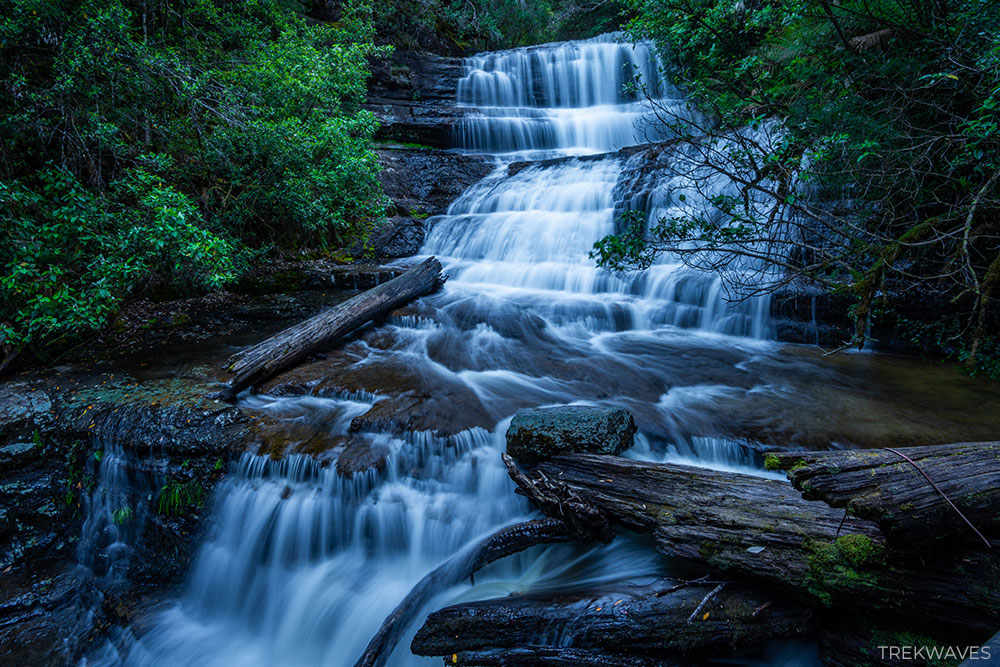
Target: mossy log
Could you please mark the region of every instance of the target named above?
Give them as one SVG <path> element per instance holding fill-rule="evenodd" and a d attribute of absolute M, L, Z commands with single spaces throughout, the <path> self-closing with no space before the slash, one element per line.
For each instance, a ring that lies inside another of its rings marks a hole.
<path fill-rule="evenodd" d="M 730 583 L 708 597 L 717 587 L 716 582 L 704 582 L 678 587 L 621 587 L 564 595 L 519 595 L 455 605 L 430 614 L 410 645 L 414 654 L 429 656 L 458 656 L 458 663 L 464 665 L 512 667 L 516 665 L 611 665 L 686 664 L 708 657 L 729 657 L 736 648 L 760 644 L 771 639 L 794 637 L 811 631 L 811 612 L 760 586 Z M 552 651 L 557 647 L 567 655 Z"/>
<path fill-rule="evenodd" d="M 230 402 L 244 389 L 256 386 L 285 371 L 363 325 L 419 297 L 434 291 L 444 282 L 441 263 L 432 257 L 405 273 L 285 330 L 230 357 L 227 368 L 234 376 L 230 383 L 215 397 Z"/>
<path fill-rule="evenodd" d="M 900 621 L 910 627 L 962 638 L 989 636 L 1000 623 L 1000 562 L 984 549 L 939 552 L 925 559 L 925 553 L 892 551 L 875 522 L 851 516 L 824 503 L 805 500 L 785 481 L 679 465 L 646 463 L 612 456 L 581 454 L 556 457 L 540 464 L 530 476 L 516 471 L 512 475 L 522 493 L 531 497 L 543 479 L 547 494 L 538 505 L 544 513 L 569 521 L 565 514 L 587 504 L 587 522 L 593 525 L 596 512 L 618 525 L 652 533 L 657 549 L 666 555 L 699 561 L 732 576 L 771 582 L 782 590 L 819 607 L 833 607 Z M 553 494 L 574 498 L 574 505 L 553 506 Z M 551 493 L 552 486 L 564 488 L 560 494 Z"/>
<path fill-rule="evenodd" d="M 903 545 L 926 546 L 957 538 L 981 541 L 977 531 L 988 540 L 1000 538 L 1000 441 L 888 449 L 811 452 L 775 452 L 766 455 L 768 468 L 786 470 L 792 484 L 806 499 L 823 501 L 836 508 L 844 508 L 853 516 L 877 522 L 882 531 L 890 542 Z M 975 527 L 968 525 L 962 515 Z"/>

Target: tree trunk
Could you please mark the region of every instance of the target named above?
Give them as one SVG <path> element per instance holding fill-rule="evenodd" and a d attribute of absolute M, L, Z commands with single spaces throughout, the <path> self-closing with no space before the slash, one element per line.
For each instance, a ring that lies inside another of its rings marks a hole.
<path fill-rule="evenodd" d="M 267 380 L 293 367 L 312 354 L 319 351 L 362 325 L 438 288 L 446 280 L 441 274 L 441 264 L 435 258 L 430 258 L 406 273 L 287 329 L 256 345 L 235 354 L 230 358 L 228 370 L 235 375 L 227 387 L 215 396 L 221 400 L 232 401 L 239 392 L 251 386 L 258 386 Z"/>
<path fill-rule="evenodd" d="M 692 663 L 713 656 L 729 657 L 735 647 L 761 644 L 771 639 L 799 636 L 811 630 L 811 612 L 761 586 L 727 582 L 720 590 L 717 582 L 695 582 L 688 585 L 644 587 L 622 585 L 569 594 L 523 595 L 459 604 L 430 614 L 410 645 L 414 654 L 429 656 L 459 656 L 461 665 L 630 665 Z M 572 661 L 565 660 L 570 656 L 550 655 L 553 649 L 571 651 Z M 653 658 L 671 662 L 652 662 Z"/>
<path fill-rule="evenodd" d="M 845 508 L 851 515 L 877 522 L 889 541 L 897 545 L 926 546 L 957 538 L 968 538 L 980 543 L 982 539 L 1000 537 L 1000 441 L 903 448 L 897 451 L 888 449 L 814 452 L 777 452 L 766 455 L 769 467 L 786 470 L 793 486 L 807 499 L 823 501 L 836 508 Z"/>

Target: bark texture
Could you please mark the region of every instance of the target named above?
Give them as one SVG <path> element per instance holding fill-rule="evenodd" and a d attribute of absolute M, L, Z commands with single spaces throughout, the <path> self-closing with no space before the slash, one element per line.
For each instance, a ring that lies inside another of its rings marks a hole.
<path fill-rule="evenodd" d="M 823 501 L 835 508 L 844 508 L 853 516 L 875 521 L 889 540 L 902 545 L 926 546 L 959 537 L 977 540 L 977 530 L 988 539 L 1000 538 L 1000 442 L 985 442 L 889 449 L 812 452 L 777 452 L 766 455 L 770 467 L 786 470 L 793 486 L 807 499 Z M 962 519 L 963 514 L 973 526 L 975 530 Z"/>

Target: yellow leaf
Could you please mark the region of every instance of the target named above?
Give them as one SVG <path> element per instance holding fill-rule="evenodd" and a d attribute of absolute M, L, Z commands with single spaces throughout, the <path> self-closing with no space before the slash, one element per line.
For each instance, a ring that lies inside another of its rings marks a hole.
<path fill-rule="evenodd" d="M 950 78 L 954 80 L 958 80 L 959 78 L 959 77 L 953 74 L 949 74 L 948 73 L 947 78 Z"/>
<path fill-rule="evenodd" d="M 457 663 L 458 659 L 458 658 L 457 654 L 453 654 L 452 657 L 452 663 Z"/>
<path fill-rule="evenodd" d="M 707 620 L 709 617 L 709 612 L 706 612 L 703 616 L 703 620 Z"/>

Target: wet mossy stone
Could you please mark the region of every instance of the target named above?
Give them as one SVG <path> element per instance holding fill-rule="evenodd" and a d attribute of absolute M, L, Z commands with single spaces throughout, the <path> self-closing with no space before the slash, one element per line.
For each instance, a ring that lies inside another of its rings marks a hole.
<path fill-rule="evenodd" d="M 537 463 L 559 454 L 582 452 L 610 455 L 617 455 L 633 446 L 636 426 L 630 411 L 620 408 L 582 406 L 559 406 L 524 410 L 515 415 L 506 434 L 507 453 L 522 463 Z"/>

